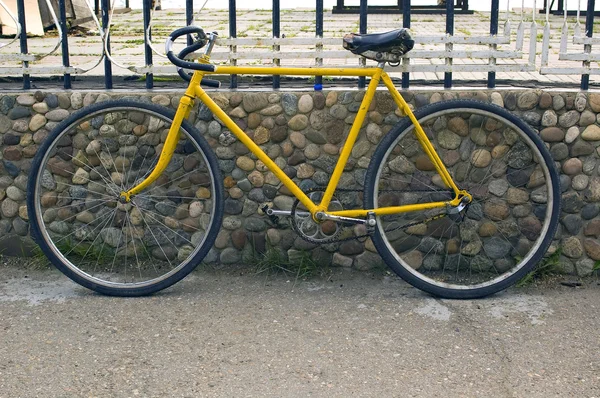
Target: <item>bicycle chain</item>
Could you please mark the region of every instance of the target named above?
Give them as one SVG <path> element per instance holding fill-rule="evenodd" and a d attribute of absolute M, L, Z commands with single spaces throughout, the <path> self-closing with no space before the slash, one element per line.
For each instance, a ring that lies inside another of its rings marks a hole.
<path fill-rule="evenodd" d="M 300 203 L 299 199 L 296 198 L 291 209 L 291 224 L 292 228 L 296 234 L 306 241 L 315 244 L 324 244 L 345 242 L 355 239 L 363 243 L 360 239 L 367 238 L 373 234 L 371 233 L 339 239 L 334 237 L 326 240 L 316 240 L 302 233 L 297 226 L 295 219 L 295 212 L 297 207 Z M 385 232 L 391 232 L 400 229 L 406 230 L 412 226 L 433 221 L 448 216 L 444 213 L 423 220 L 403 225 L 402 226 Z M 382 190 L 379 192 L 406 192 L 410 193 L 421 192 L 433 192 L 430 190 Z M 327 187 L 318 187 L 318 186 L 303 191 L 307 194 L 320 191 L 324 192 Z M 334 191 L 334 197 L 336 192 L 360 192 L 364 191 L 359 189 L 339 188 Z M 448 194 L 453 191 L 448 190 Z M 335 222 L 344 223 L 339 221 L 333 221 Z M 435 191 L 439 193 L 444 191 Z"/>

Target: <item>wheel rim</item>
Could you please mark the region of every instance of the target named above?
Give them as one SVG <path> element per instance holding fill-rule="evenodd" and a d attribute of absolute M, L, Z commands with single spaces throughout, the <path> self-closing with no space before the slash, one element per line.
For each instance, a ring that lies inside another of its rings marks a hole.
<path fill-rule="evenodd" d="M 554 202 L 550 172 L 539 149 L 520 127 L 503 117 L 485 110 L 472 108 L 444 109 L 427 115 L 419 121 L 459 187 L 465 188 L 476 196 L 462 222 L 445 217 L 423 223 L 418 222 L 446 211 L 442 209 L 416 214 L 406 213 L 399 215 L 379 217 L 377 233 L 390 255 L 409 275 L 433 286 L 445 289 L 474 290 L 500 284 L 524 268 L 547 242 L 545 238 L 550 229 Z M 443 184 L 428 160 L 412 135 L 412 124 L 389 146 L 377 171 L 374 198 L 375 207 L 393 204 L 405 204 L 412 196 L 412 203 L 423 201 L 445 201 L 452 197 L 444 193 Z M 402 194 L 402 199 L 387 191 L 388 187 L 430 190 L 432 192 Z M 410 162 L 417 162 L 417 167 L 411 170 Z M 406 225 L 411 225 L 409 230 L 400 232 Z M 532 203 L 529 213 L 526 207 Z"/>
<path fill-rule="evenodd" d="M 216 216 L 215 183 L 209 162 L 199 145 L 189 132 L 181 127 L 179 143 L 171 161 L 163 175 L 149 187 L 126 204 L 118 203 L 118 193 L 132 187 L 151 171 L 159 156 L 160 148 L 171 122 L 171 118 L 150 109 L 131 106 L 118 106 L 93 112 L 65 127 L 46 152 L 40 163 L 34 197 L 35 215 L 41 236 L 53 256 L 68 271 L 92 285 L 98 285 L 113 289 L 143 289 L 160 283 L 174 276 L 193 261 L 203 246 Z"/>

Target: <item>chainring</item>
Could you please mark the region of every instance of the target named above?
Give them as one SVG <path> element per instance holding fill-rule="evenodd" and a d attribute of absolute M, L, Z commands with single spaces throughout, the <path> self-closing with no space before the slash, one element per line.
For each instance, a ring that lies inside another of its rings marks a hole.
<path fill-rule="evenodd" d="M 328 220 L 320 223 L 315 221 L 309 211 L 296 199 L 291 210 L 291 225 L 295 232 L 306 241 L 317 244 L 325 244 L 339 241 L 337 238 L 342 230 L 342 226 L 338 223 L 334 221 Z M 315 204 L 321 201 L 324 190 L 312 189 L 306 193 Z M 341 202 L 334 196 L 330 202 L 329 208 L 334 211 L 343 210 Z"/>

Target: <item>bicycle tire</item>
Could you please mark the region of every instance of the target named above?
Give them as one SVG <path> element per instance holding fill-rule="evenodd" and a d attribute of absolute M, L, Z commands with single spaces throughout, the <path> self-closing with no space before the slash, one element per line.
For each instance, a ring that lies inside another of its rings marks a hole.
<path fill-rule="evenodd" d="M 223 215 L 223 182 L 216 157 L 207 142 L 187 120 L 182 123 L 178 145 L 166 171 L 151 185 L 125 205 L 117 201 L 120 191 L 129 189 L 152 171 L 160 153 L 160 148 L 175 115 L 174 111 L 154 104 L 128 100 L 113 100 L 95 104 L 75 112 L 55 127 L 40 147 L 33 161 L 28 186 L 27 202 L 32 235 L 44 253 L 59 270 L 78 284 L 105 295 L 122 296 L 137 296 L 148 295 L 169 287 L 186 276 L 201 262 L 213 245 L 220 227 Z"/>
<path fill-rule="evenodd" d="M 447 215 L 445 209 L 422 211 L 378 217 L 375 232 L 372 238 L 375 247 L 387 265 L 397 274 L 411 285 L 438 297 L 458 299 L 479 298 L 501 291 L 520 280 L 542 259 L 552 240 L 557 227 L 560 205 L 559 177 L 553 160 L 544 143 L 528 124 L 502 108 L 492 104 L 469 100 L 450 100 L 429 105 L 415 111 L 415 115 L 459 188 L 465 188 L 474 195 L 474 201 L 462 215 Z M 364 194 L 366 209 L 393 205 L 450 200 L 453 196 L 439 177 L 412 133 L 414 127 L 408 117 L 404 118 L 386 136 L 377 147 L 367 171 Z"/>

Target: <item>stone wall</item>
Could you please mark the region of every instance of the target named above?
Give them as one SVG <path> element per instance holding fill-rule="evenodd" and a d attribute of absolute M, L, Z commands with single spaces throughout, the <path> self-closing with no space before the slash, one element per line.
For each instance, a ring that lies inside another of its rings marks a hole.
<path fill-rule="evenodd" d="M 600 94 L 531 91 L 407 92 L 402 95 L 416 108 L 442 100 L 454 98 L 473 98 L 498 104 L 519 115 L 536 129 L 547 144 L 561 172 L 562 202 L 561 222 L 551 252 L 561 249 L 560 266 L 564 273 L 589 275 L 600 256 L 600 243 L 596 240 L 600 234 L 600 178 L 599 174 L 600 140 Z M 335 164 L 335 160 L 360 104 L 363 91 L 332 91 L 326 92 L 224 92 L 211 94 L 216 102 L 304 189 L 326 185 Z M 318 247 L 302 240 L 288 228 L 274 229 L 259 209 L 267 201 L 279 208 L 289 208 L 294 200 L 275 177 L 240 143 L 231 138 L 206 108 L 197 106 L 190 118 L 216 151 L 223 174 L 226 192 L 224 225 L 208 257 L 207 262 L 240 263 L 245 253 L 264 250 L 268 242 L 291 257 L 307 251 L 321 263 L 364 269 L 374 266 L 379 261 L 371 241 L 359 242 L 355 240 Z M 0 95 L 0 249 L 6 253 L 25 251 L 31 246 L 25 199 L 27 175 L 38 146 L 56 124 L 75 110 L 93 103 L 127 95 L 123 93 L 33 92 Z M 379 141 L 399 120 L 399 114 L 389 93 L 378 91 L 342 179 L 342 187 L 361 189 L 371 154 Z M 173 107 L 177 104 L 181 93 L 137 94 L 139 99 Z M 361 194 L 351 193 L 346 201 L 359 203 Z"/>

